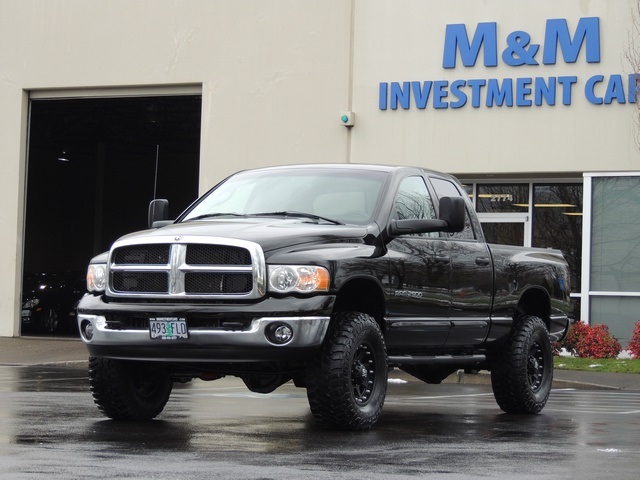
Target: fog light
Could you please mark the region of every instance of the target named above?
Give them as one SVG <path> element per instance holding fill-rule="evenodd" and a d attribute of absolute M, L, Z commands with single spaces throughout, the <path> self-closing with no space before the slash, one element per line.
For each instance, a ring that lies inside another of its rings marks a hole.
<path fill-rule="evenodd" d="M 291 341 L 293 337 L 293 330 L 289 325 L 285 324 L 274 324 L 268 329 L 267 334 L 269 340 L 274 344 L 283 345 Z"/>
<path fill-rule="evenodd" d="M 94 328 L 93 324 L 89 321 L 85 321 L 82 325 L 82 329 L 83 335 L 87 340 L 91 340 L 93 338 L 94 334 Z"/>

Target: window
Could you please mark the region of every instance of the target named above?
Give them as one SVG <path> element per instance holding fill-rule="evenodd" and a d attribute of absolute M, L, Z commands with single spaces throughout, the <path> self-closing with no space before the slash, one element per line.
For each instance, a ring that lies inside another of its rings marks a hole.
<path fill-rule="evenodd" d="M 640 225 L 637 220 L 640 215 L 640 176 L 614 174 L 599 176 L 585 174 L 585 190 L 588 216 L 584 218 L 585 224 L 585 233 L 590 236 L 590 242 L 585 242 L 585 247 L 590 251 L 584 252 L 583 272 L 586 277 L 583 281 L 582 319 L 587 320 L 592 324 L 605 324 L 609 326 L 611 334 L 617 338 L 624 348 L 631 338 L 634 324 L 640 317 L 640 251 L 637 247 L 640 236 Z"/>
<path fill-rule="evenodd" d="M 617 292 L 640 292 L 640 250 L 637 246 L 640 235 L 640 185 L 640 177 L 605 177 L 594 179 L 593 187 L 592 214 L 591 290 Z"/>
<path fill-rule="evenodd" d="M 396 216 L 398 220 L 413 219 L 436 219 L 434 206 L 424 181 L 422 177 L 412 176 L 404 179 L 399 187 L 395 203 Z M 435 237 L 439 235 L 436 231 L 428 234 L 419 234 L 423 236 Z"/>
<path fill-rule="evenodd" d="M 409 177 L 403 180 L 399 188 L 395 203 L 397 216 L 398 220 L 411 219 L 436 219 L 435 210 L 428 191 L 422 177 Z"/>
<path fill-rule="evenodd" d="M 205 215 L 237 214 L 242 215 L 256 215 L 274 212 L 302 212 L 318 215 L 346 223 L 365 224 L 370 222 L 385 179 L 383 172 L 345 169 L 338 177 L 332 171 L 322 168 L 282 168 L 241 172 L 232 176 L 202 199 L 185 217 L 184 221 Z"/>
<path fill-rule="evenodd" d="M 430 180 L 439 198 L 446 197 L 456 197 L 454 196 L 462 197 L 462 195 L 458 188 L 453 182 L 443 179 L 431 177 Z M 475 239 L 475 236 L 468 212 L 465 213 L 465 226 L 463 231 L 450 234 L 451 237 L 459 239 Z"/>
<path fill-rule="evenodd" d="M 529 184 L 481 184 L 477 186 L 477 199 L 476 208 L 479 213 L 527 213 L 529 205 Z"/>
<path fill-rule="evenodd" d="M 534 184 L 533 189 L 533 246 L 544 248 L 554 248 L 562 251 L 570 267 L 572 292 L 580 292 L 580 275 L 582 248 L 582 184 Z"/>

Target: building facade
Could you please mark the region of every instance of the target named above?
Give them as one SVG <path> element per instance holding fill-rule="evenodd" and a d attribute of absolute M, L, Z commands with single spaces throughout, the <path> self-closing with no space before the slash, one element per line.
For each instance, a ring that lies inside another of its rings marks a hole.
<path fill-rule="evenodd" d="M 640 258 L 636 258 L 634 222 L 640 169 L 635 34 L 640 18 L 636 0 L 538 1 L 325 0 L 194 0 L 190 1 L 0 0 L 0 131 L 1 187 L 0 292 L 0 336 L 19 335 L 29 181 L 30 125 L 33 102 L 78 99 L 180 96 L 201 97 L 198 190 L 202 193 L 235 170 L 270 165 L 300 163 L 356 163 L 409 164 L 454 173 L 467 186 L 491 241 L 563 249 L 571 265 L 576 313 L 582 320 L 608 324 L 623 344 L 630 338 L 640 295 Z"/>

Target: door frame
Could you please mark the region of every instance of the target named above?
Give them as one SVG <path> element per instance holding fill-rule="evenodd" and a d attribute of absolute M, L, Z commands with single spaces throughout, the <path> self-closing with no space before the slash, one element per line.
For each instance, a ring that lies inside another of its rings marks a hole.
<path fill-rule="evenodd" d="M 531 247 L 531 226 L 530 215 L 527 213 L 478 213 L 477 215 L 481 224 L 488 223 L 522 223 L 524 227 L 524 247 Z"/>

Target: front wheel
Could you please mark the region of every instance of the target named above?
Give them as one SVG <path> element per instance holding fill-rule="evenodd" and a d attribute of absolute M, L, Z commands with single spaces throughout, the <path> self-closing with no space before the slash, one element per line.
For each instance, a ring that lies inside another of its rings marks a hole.
<path fill-rule="evenodd" d="M 90 357 L 89 362 L 89 379 L 91 390 L 94 400 L 98 407 L 106 416 L 116 420 L 149 420 L 155 417 L 162 411 L 168 400 L 172 389 L 173 383 L 167 370 L 163 366 L 150 363 L 127 361 L 104 358 Z"/>
<path fill-rule="evenodd" d="M 354 312 L 345 312 L 337 315 L 323 347 L 318 362 L 310 367 L 307 382 L 307 394 L 311 410 L 316 420 L 321 424 L 346 430 L 367 430 L 377 422 L 385 400 L 387 385 L 387 360 L 385 343 L 378 324 L 370 315 Z"/>
<path fill-rule="evenodd" d="M 46 307 L 41 313 L 41 327 L 44 332 L 50 334 L 56 333 L 58 329 L 59 323 L 59 317 L 57 312 L 54 308 L 50 307 Z"/>
<path fill-rule="evenodd" d="M 526 315 L 518 318 L 510 334 L 492 360 L 491 369 L 491 378 L 494 395 L 498 404 L 502 410 L 508 413 L 523 414 L 534 414 L 539 412 L 544 408 L 550 393 L 553 377 L 553 354 L 548 331 L 543 321 L 538 317 Z"/>

